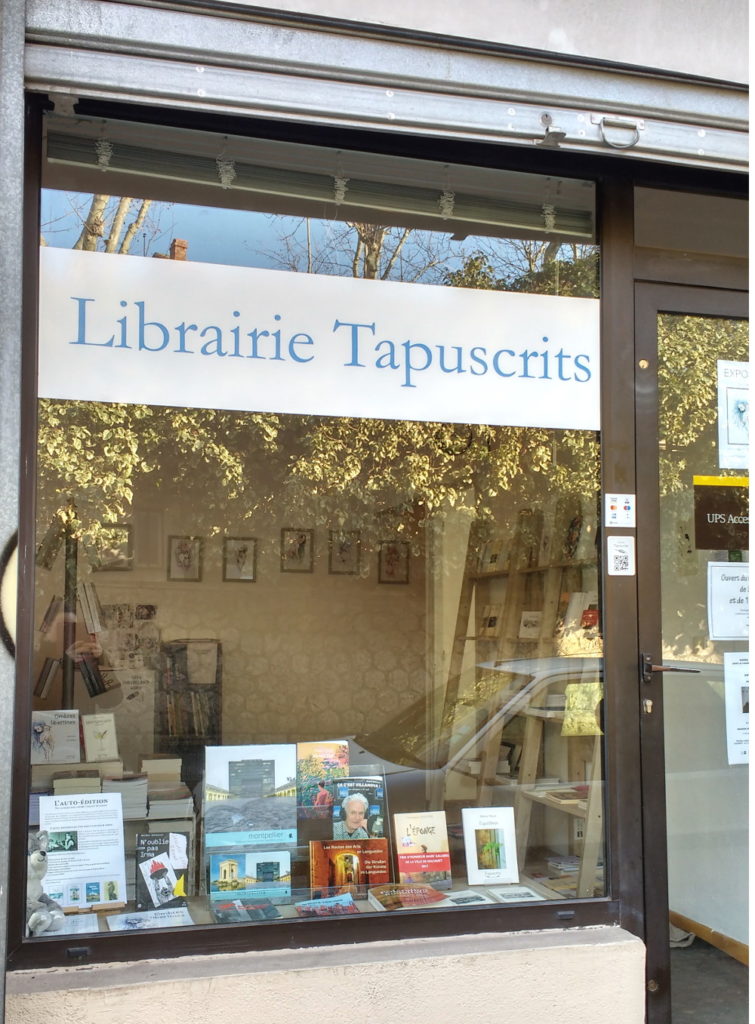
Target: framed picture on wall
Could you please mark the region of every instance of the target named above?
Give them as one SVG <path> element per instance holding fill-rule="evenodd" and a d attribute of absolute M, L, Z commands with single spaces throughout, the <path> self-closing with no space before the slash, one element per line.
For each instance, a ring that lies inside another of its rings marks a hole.
<path fill-rule="evenodd" d="M 409 580 L 409 543 L 404 541 L 382 541 L 379 546 L 378 561 L 378 583 L 390 583 L 407 584 Z"/>
<path fill-rule="evenodd" d="M 188 536 L 168 536 L 168 559 L 167 580 L 174 581 L 197 582 L 201 580 L 202 572 L 203 538 Z"/>
<path fill-rule="evenodd" d="M 127 524 L 101 524 L 99 535 L 94 545 L 90 548 L 88 553 L 93 571 L 129 571 L 133 569 L 132 527 Z"/>
<path fill-rule="evenodd" d="M 250 537 L 225 537 L 223 543 L 223 581 L 230 582 L 256 582 L 257 539 Z"/>
<path fill-rule="evenodd" d="M 330 574 L 358 574 L 360 569 L 360 530 L 331 530 L 329 534 L 329 558 L 328 569 Z"/>
<path fill-rule="evenodd" d="M 313 529 L 295 528 L 282 528 L 281 533 L 281 547 L 280 551 L 281 565 L 281 572 L 313 572 L 313 541 L 314 533 Z"/>

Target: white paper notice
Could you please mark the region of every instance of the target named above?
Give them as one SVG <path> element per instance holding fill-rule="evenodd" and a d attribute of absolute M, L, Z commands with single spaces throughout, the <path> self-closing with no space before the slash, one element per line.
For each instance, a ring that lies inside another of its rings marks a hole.
<path fill-rule="evenodd" d="M 724 654 L 725 706 L 728 762 L 731 765 L 749 763 L 749 652 Z"/>
<path fill-rule="evenodd" d="M 45 892 L 64 908 L 91 909 L 125 904 L 127 900 L 126 888 L 122 804 L 120 794 L 93 793 L 88 795 L 40 796 L 40 829 L 49 832 L 48 871 L 43 883 Z"/>
<path fill-rule="evenodd" d="M 748 468 L 749 448 L 749 364 L 745 362 L 724 361 L 717 362 L 718 380 L 718 416 L 719 468 Z"/>
<path fill-rule="evenodd" d="M 725 562 L 708 562 L 708 630 L 711 641 L 747 640 L 749 635 L 749 563 Z"/>
<path fill-rule="evenodd" d="M 607 567 L 608 575 L 617 576 L 634 576 L 636 571 L 635 550 L 635 541 L 633 536 L 608 536 L 607 541 Z"/>
<path fill-rule="evenodd" d="M 604 497 L 605 510 L 604 519 L 604 525 L 608 528 L 634 528 L 636 524 L 636 495 L 624 493 L 606 493 Z"/>

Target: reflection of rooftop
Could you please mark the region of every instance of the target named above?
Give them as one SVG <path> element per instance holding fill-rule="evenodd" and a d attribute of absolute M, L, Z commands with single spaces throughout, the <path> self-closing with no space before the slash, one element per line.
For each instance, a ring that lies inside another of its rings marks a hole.
<path fill-rule="evenodd" d="M 220 801 L 224 801 L 230 799 L 232 795 L 229 791 L 213 785 L 207 784 L 205 788 L 205 799 L 207 802 Z"/>

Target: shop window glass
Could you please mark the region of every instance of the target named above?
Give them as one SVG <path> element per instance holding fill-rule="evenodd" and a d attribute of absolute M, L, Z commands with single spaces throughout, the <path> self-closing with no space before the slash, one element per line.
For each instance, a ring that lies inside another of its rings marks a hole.
<path fill-rule="evenodd" d="M 34 657 L 29 828 L 47 832 L 46 894 L 66 911 L 64 922 L 34 919 L 34 935 L 79 928 L 95 932 L 397 912 L 404 908 L 449 911 L 604 895 L 602 653 L 599 547 L 599 439 L 597 419 L 573 395 L 596 407 L 598 258 L 590 183 L 135 125 L 51 117 L 48 125 L 42 215 Z"/>

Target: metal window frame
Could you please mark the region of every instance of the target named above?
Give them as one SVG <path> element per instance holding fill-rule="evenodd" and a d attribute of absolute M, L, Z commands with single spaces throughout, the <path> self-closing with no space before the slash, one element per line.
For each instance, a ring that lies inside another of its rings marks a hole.
<path fill-rule="evenodd" d="M 409 38 L 399 33 L 349 33 L 348 46 L 331 48 L 344 34 L 343 28 L 241 15 L 228 33 L 228 14 L 189 13 L 105 0 L 28 0 L 26 49 L 21 38 L 24 0 L 4 0 L 0 73 L 10 88 L 0 91 L 0 109 L 12 130 L 0 155 L 6 173 L 0 205 L 8 229 L 0 239 L 2 298 L 3 389 L 2 514 L 15 528 L 20 465 L 24 467 L 21 537 L 20 619 L 27 614 L 32 585 L 33 509 L 29 456 L 34 436 L 28 389 L 19 396 L 21 316 L 26 354 L 32 361 L 36 340 L 36 205 L 27 201 L 24 238 L 25 292 L 21 303 L 23 162 L 21 61 L 26 54 L 26 83 L 31 93 L 53 93 L 58 111 L 79 101 L 86 110 L 141 116 L 220 131 L 229 125 L 272 137 L 300 138 L 389 152 L 426 155 L 430 136 L 438 158 L 593 178 L 599 185 L 603 279 L 604 381 L 623 381 L 633 332 L 632 187 L 637 183 L 742 194 L 746 185 L 742 148 L 747 123 L 743 88 L 577 62 L 550 61 L 533 55 Z M 643 937 L 643 891 L 635 647 L 626 624 L 637 621 L 637 587 L 607 580 L 606 590 L 608 646 L 606 670 L 622 681 L 607 692 L 607 720 L 618 723 L 607 749 L 608 820 L 613 898 L 511 908 L 500 914 L 468 910 L 438 914 L 418 912 L 370 917 L 370 925 L 349 918 L 281 928 L 197 928 L 171 937 L 170 954 L 180 955 L 403 938 L 619 923 Z M 658 145 L 620 152 L 605 146 L 594 131 L 582 141 L 543 147 L 542 110 L 582 115 L 593 111 L 595 96 L 603 97 L 599 111 L 621 115 L 637 111 L 676 130 L 716 130 L 721 152 L 685 156 Z M 635 478 L 634 452 L 626 449 L 634 414 L 623 391 L 603 407 L 603 489 L 629 489 Z M 9 908 L 10 968 L 48 968 L 77 959 L 70 938 L 22 940 L 23 911 L 20 898 Z M 14 821 L 25 821 L 27 772 L 24 736 L 14 735 L 9 714 L 0 733 L 0 750 L 19 767 L 13 788 Z M 39 184 L 42 98 L 32 96 L 29 120 L 27 191 L 35 194 Z M 132 960 L 135 954 L 133 938 L 114 933 L 99 936 L 86 963 Z M 0 683 L 11 707 L 15 677 L 27 679 L 31 637 L 21 632 L 16 670 L 6 657 L 0 665 Z M 1 880 L 24 877 L 25 850 L 7 847 L 0 841 Z M 139 935 L 139 956 L 165 957 L 164 933 Z M 18 686 L 18 720 L 31 710 L 28 687 Z M 0 803 L 0 826 L 9 824 L 5 805 Z M 22 462 L 17 458 L 21 433 L 26 445 Z M 523 116 L 506 119 L 511 103 Z M 406 78 L 409 65 L 423 73 Z M 327 65 L 316 58 L 327 51 Z"/>
<path fill-rule="evenodd" d="M 29 90 L 78 98 L 84 96 L 113 101 L 157 103 L 164 106 L 331 125 L 373 131 L 515 144 L 527 148 L 556 148 L 566 153 L 591 153 L 699 167 L 744 171 L 747 164 L 747 94 L 743 86 L 595 62 L 548 59 L 539 54 L 445 39 L 426 34 L 376 32 L 367 26 L 319 19 L 272 17 L 252 8 L 243 12 L 181 10 L 109 0 L 28 0 L 26 74 Z"/>

